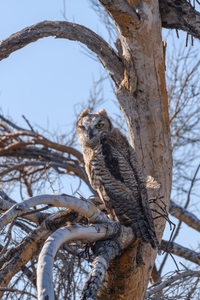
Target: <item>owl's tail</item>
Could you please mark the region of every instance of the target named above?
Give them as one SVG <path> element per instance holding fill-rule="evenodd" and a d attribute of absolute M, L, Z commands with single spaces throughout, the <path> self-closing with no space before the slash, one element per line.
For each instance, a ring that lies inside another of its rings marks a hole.
<path fill-rule="evenodd" d="M 161 247 L 157 238 L 156 233 L 154 228 L 154 224 L 150 226 L 149 221 L 150 220 L 144 220 L 147 219 L 143 216 L 139 216 L 137 219 L 137 221 L 132 223 L 132 227 L 133 231 L 137 236 L 137 237 L 141 239 L 142 242 L 151 244 L 152 248 L 156 250 L 158 254 L 161 254 Z"/>

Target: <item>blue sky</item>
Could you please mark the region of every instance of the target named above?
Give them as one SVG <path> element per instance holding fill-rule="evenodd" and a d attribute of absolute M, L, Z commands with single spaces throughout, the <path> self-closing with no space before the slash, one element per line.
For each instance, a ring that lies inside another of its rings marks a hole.
<path fill-rule="evenodd" d="M 98 62 L 91 59 L 81 52 L 85 52 L 79 43 L 61 39 L 57 39 L 50 37 L 31 44 L 19 51 L 12 54 L 5 60 L 1 61 L 0 76 L 0 106 L 5 114 L 9 114 L 12 118 L 20 124 L 25 125 L 21 115 L 23 114 L 29 119 L 32 124 L 36 123 L 46 127 L 48 123 L 50 127 L 55 129 L 58 126 L 64 126 L 71 123 L 71 121 L 74 117 L 74 112 L 73 108 L 75 104 L 87 100 L 92 86 L 92 81 L 98 79 L 100 74 L 104 72 L 103 67 Z M 44 20 L 62 20 L 63 1 L 6 1 L 1 4 L 0 17 L 0 40 L 28 26 Z M 67 1 L 66 10 L 66 16 L 68 21 L 72 21 L 89 27 L 98 33 L 103 32 L 103 27 L 93 11 L 89 9 L 89 4 L 85 1 Z M 107 99 L 111 90 L 108 83 L 105 84 Z M 114 97 L 111 93 L 108 97 L 114 99 Z"/>
<path fill-rule="evenodd" d="M 27 125 L 21 116 L 25 115 L 32 125 L 37 124 L 50 130 L 59 128 L 62 132 L 66 132 L 71 124 L 74 120 L 74 105 L 83 101 L 87 102 L 92 86 L 93 80 L 98 80 L 100 74 L 104 74 L 104 70 L 101 64 L 82 53 L 83 49 L 79 43 L 62 39 L 46 38 L 29 45 L 21 50 L 13 53 L 10 57 L 0 62 L 0 107 L 5 115 L 9 115 L 18 125 L 26 127 Z M 44 20 L 64 20 L 61 12 L 63 9 L 63 1 L 59 0 L 33 0 L 18 0 L 8 0 L 6 1 L 1 1 L 0 18 L 0 40 L 4 39 L 14 33 L 28 26 Z M 66 17 L 68 21 L 75 22 L 90 28 L 108 40 L 107 32 L 99 20 L 98 16 L 91 10 L 89 2 L 85 1 L 75 1 L 71 0 L 66 2 Z M 103 84 L 105 98 L 107 101 L 103 106 L 107 109 L 110 115 L 117 111 L 116 105 L 113 104 L 115 97 L 108 81 Z M 62 192 L 70 193 L 68 189 L 73 184 L 73 180 L 68 180 L 68 184 Z M 177 45 L 185 40 L 185 34 L 180 34 L 181 40 L 176 39 Z M 195 236 L 188 238 L 187 246 L 191 243 Z M 168 41 L 168 51 L 172 50 Z M 195 44 L 199 47 L 199 42 Z M 184 233 L 180 238 L 184 238 Z M 196 247 L 196 241 L 193 246 Z"/>

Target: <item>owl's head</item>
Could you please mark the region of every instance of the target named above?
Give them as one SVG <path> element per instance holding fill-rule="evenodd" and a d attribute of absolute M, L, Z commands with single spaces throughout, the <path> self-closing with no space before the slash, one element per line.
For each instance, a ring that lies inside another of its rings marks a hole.
<path fill-rule="evenodd" d="M 93 146 L 99 142 L 101 137 L 112 130 L 113 126 L 107 113 L 104 109 L 99 110 L 97 113 L 93 114 L 90 113 L 88 109 L 85 109 L 80 115 L 78 119 L 77 126 L 77 132 L 79 141 L 82 147 L 83 146 Z"/>

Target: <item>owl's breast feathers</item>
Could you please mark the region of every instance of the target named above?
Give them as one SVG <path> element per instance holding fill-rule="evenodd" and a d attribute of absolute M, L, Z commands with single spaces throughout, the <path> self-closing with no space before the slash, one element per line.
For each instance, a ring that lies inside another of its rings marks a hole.
<path fill-rule="evenodd" d="M 144 179 L 138 164 L 136 155 L 134 149 L 129 144 L 125 136 L 122 135 L 120 131 L 116 129 L 113 133 L 102 137 L 98 146 L 93 150 L 93 154 L 88 167 L 86 168 L 92 187 L 96 190 L 110 212 L 112 216 L 115 216 L 121 224 L 132 227 L 134 232 L 143 242 L 150 243 L 153 248 L 159 248 L 159 244 L 157 240 L 151 211 L 149 206 L 147 193 Z M 119 139 L 119 132 L 120 134 L 120 142 Z"/>

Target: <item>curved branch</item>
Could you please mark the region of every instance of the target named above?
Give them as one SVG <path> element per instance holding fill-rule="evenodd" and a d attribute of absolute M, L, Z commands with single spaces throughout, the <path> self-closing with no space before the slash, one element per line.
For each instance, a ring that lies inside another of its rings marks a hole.
<path fill-rule="evenodd" d="M 200 253 L 198 253 L 190 249 L 184 247 L 174 242 L 170 242 L 163 240 L 162 239 L 161 246 L 162 250 L 167 251 L 165 252 L 171 253 L 183 258 L 199 265 L 200 265 Z"/>
<path fill-rule="evenodd" d="M 63 243 L 68 242 L 72 240 L 85 240 L 96 241 L 103 238 L 107 238 L 112 236 L 117 233 L 115 226 L 113 226 L 114 222 L 111 224 L 98 224 L 87 226 L 79 225 L 75 225 L 64 227 L 59 229 L 55 232 L 47 239 L 39 256 L 38 262 L 37 277 L 38 299 L 53 299 L 54 292 L 53 289 L 53 277 L 52 272 L 54 259 L 57 252 L 60 247 Z"/>
<path fill-rule="evenodd" d="M 12 35 L 6 39 L 0 42 L 0 60 L 7 58 L 11 53 L 20 49 L 31 43 L 36 41 L 42 38 L 52 36 L 58 38 L 63 38 L 71 40 L 78 41 L 84 44 L 92 51 L 97 54 L 98 58 L 109 72 L 111 76 L 117 85 L 122 81 L 123 77 L 123 64 L 115 51 L 105 40 L 95 33 L 89 29 L 83 26 L 73 23 L 61 21 L 44 21 L 31 26 L 24 29 Z"/>
<path fill-rule="evenodd" d="M 47 204 L 57 207 L 66 207 L 74 210 L 75 211 L 80 213 L 89 219 L 93 223 L 102 223 L 107 222 L 105 223 L 113 222 L 91 202 L 87 200 L 80 199 L 69 195 L 64 194 L 60 195 L 51 195 L 45 194 L 47 195 L 41 195 L 29 198 L 29 199 L 22 202 L 14 205 L 5 213 L 0 217 L 0 230 L 15 218 L 20 216 L 27 212 L 30 208 L 38 205 Z"/>
<path fill-rule="evenodd" d="M 28 211 L 32 214 L 23 215 L 25 216 L 22 217 L 37 224 L 40 224 L 44 219 L 47 215 L 48 214 L 43 214 L 39 212 L 35 212 L 30 210 Z M 0 197 L 0 213 L 8 210 L 13 206 L 13 203 L 10 202 Z"/>
<path fill-rule="evenodd" d="M 195 37 L 199 39 L 200 39 L 200 13 L 194 9 L 194 8 L 190 3 L 189 1 L 185 0 L 172 1 L 170 0 L 159 0 L 161 17 L 162 21 L 162 26 L 165 28 L 176 29 L 185 31 Z"/>
<path fill-rule="evenodd" d="M 109 223 L 89 225 L 90 226 L 76 225 L 60 228 L 47 239 L 39 256 L 37 272 L 38 300 L 47 297 L 52 300 L 54 293 L 53 288 L 52 269 L 55 256 L 58 250 L 63 243 L 73 240 L 81 240 L 85 242 L 98 241 L 101 239 L 108 239 L 110 240 L 97 242 L 96 247 L 96 258 L 93 263 L 93 268 L 83 290 L 82 299 L 96 299 L 97 291 L 105 277 L 109 264 L 110 260 L 121 254 L 122 249 L 126 248 L 135 238 L 135 236 L 131 228 L 127 228 L 116 222 L 109 222 Z M 112 238 L 118 236 L 120 236 L 113 240 Z"/>

